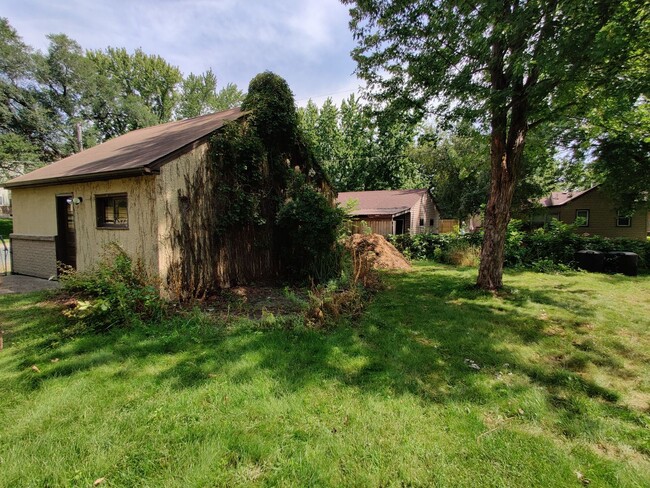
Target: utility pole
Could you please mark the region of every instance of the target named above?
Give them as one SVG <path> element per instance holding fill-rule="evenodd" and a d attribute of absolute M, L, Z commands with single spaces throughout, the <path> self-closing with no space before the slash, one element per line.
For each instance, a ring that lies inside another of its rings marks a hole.
<path fill-rule="evenodd" d="M 81 122 L 77 122 L 76 125 L 76 138 L 77 142 L 78 152 L 80 152 L 83 150 L 83 146 L 82 131 Z"/>

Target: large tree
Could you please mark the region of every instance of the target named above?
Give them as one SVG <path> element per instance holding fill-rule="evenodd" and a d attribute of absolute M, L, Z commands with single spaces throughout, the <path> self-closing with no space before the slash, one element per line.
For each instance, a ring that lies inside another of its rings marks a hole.
<path fill-rule="evenodd" d="M 430 187 L 432 194 L 443 217 L 463 220 L 480 212 L 485 203 L 489 185 L 489 160 L 488 137 L 473 127 L 464 124 L 450 132 L 437 130 L 431 126 L 425 126 L 413 147 L 409 150 L 408 157 L 420 171 L 421 182 L 420 186 Z"/>
<path fill-rule="evenodd" d="M 38 93 L 34 79 L 35 66 L 32 49 L 24 43 L 17 33 L 5 18 L 0 18 L 0 181 L 32 168 L 35 162 L 45 157 L 43 143 L 47 126 L 47 118 L 38 100 Z"/>
<path fill-rule="evenodd" d="M 217 92 L 217 78 L 212 69 L 208 69 L 205 73 L 198 75 L 191 73 L 182 81 L 181 87 L 180 98 L 176 116 L 181 119 L 199 116 L 204 114 L 226 110 L 242 104 L 244 96 L 243 92 L 237 88 L 236 84 L 230 83 Z"/>
<path fill-rule="evenodd" d="M 638 62 L 639 56 L 647 56 L 647 47 L 639 44 L 647 40 L 649 8 L 644 0 L 451 0 L 342 0 L 351 6 L 351 28 L 358 43 L 353 55 L 358 65 L 358 74 L 367 81 L 371 91 L 388 110 L 415 117 L 433 112 L 474 121 L 489 121 L 491 182 L 484 223 L 485 232 L 477 285 L 492 290 L 501 288 L 505 237 L 517 181 L 522 170 L 524 149 L 529 131 L 568 115 L 577 118 L 588 115 L 605 86 L 609 93 L 643 89 L 629 83 L 625 74 L 644 64 Z"/>
<path fill-rule="evenodd" d="M 305 108 L 299 110 L 299 121 L 301 130 L 314 149 L 315 155 L 322 163 L 330 179 L 337 191 L 377 190 L 412 187 L 416 182 L 415 176 L 416 172 L 407 156 L 407 150 L 412 142 L 414 132 L 413 125 L 374 113 L 369 105 L 354 95 L 347 97 L 338 108 L 329 97 L 320 109 L 311 100 Z"/>

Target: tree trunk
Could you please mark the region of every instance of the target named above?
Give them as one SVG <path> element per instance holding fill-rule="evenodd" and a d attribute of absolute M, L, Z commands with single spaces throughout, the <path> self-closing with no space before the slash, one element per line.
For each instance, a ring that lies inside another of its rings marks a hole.
<path fill-rule="evenodd" d="M 510 120 L 510 126 L 506 134 L 507 118 L 502 111 L 492 117 L 491 158 L 491 181 L 490 194 L 485 214 L 484 237 L 481 253 L 479 272 L 476 285 L 482 289 L 494 291 L 503 286 L 502 280 L 506 234 L 509 221 L 512 201 L 516 186 L 518 173 L 522 163 L 525 139 L 527 131 L 527 99 L 523 96 L 514 100 Z"/>
<path fill-rule="evenodd" d="M 510 209 L 515 188 L 516 180 L 507 156 L 504 141 L 496 141 L 493 138 L 491 152 L 491 186 L 489 198 L 485 213 L 484 236 L 481 252 L 479 272 L 477 282 L 478 287 L 488 290 L 495 290 L 502 287 L 502 277 L 505 242 L 507 227 L 510 217 Z"/>

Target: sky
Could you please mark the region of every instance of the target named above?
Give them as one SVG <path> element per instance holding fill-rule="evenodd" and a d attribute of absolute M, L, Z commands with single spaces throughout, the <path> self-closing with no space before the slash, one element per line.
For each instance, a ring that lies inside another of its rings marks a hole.
<path fill-rule="evenodd" d="M 45 52 L 48 45 L 47 34 L 63 33 L 75 40 L 85 49 L 103 49 L 107 47 L 124 47 L 130 52 L 141 47 L 145 53 L 159 55 L 186 74 L 199 74 L 212 67 L 221 88 L 231 81 L 245 91 L 251 78 L 262 71 L 271 70 L 287 80 L 299 105 L 304 105 L 310 97 L 319 105 L 330 95 L 337 103 L 359 89 L 360 83 L 354 74 L 355 64 L 350 57 L 354 42 L 348 27 L 348 7 L 335 0 L 0 0 L 0 16 L 6 17 L 27 45 Z"/>

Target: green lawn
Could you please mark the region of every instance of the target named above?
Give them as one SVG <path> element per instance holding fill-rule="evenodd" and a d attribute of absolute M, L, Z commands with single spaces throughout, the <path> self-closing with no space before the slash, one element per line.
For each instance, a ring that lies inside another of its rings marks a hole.
<path fill-rule="evenodd" d="M 0 296 L 0 323 L 5 330 L 5 349 L 0 352 L 0 486 L 91 486 L 95 479 L 104 478 L 100 486 L 468 486 L 609 486 L 650 487 L 650 275 L 636 278 L 592 274 L 546 275 L 527 272 L 506 273 L 507 292 L 497 298 L 471 289 L 476 270 L 421 264 L 412 272 L 387 275 L 388 289 L 378 294 L 359 323 L 343 325 L 333 330 L 284 329 L 267 317 L 264 323 L 238 322 L 215 324 L 195 313 L 155 327 L 142 327 L 95 336 L 75 336 L 65 329 L 55 304 L 41 301 L 42 295 Z"/>

